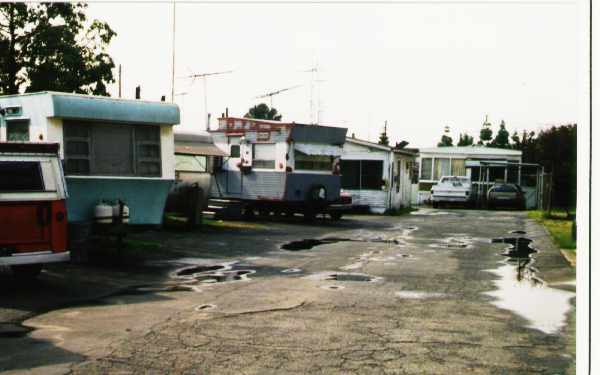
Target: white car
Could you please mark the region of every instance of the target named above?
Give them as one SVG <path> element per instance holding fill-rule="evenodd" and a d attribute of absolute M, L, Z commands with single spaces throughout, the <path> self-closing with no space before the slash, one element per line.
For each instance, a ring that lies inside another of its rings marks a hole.
<path fill-rule="evenodd" d="M 439 203 L 454 203 L 471 204 L 471 182 L 469 177 L 459 176 L 443 176 L 436 185 L 431 188 L 431 201 L 434 208 L 438 207 Z"/>

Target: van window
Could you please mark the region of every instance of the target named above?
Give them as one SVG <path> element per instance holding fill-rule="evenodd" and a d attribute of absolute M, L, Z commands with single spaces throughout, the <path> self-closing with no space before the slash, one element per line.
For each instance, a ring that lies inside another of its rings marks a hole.
<path fill-rule="evenodd" d="M 2 161 L 0 164 L 0 191 L 8 192 L 21 191 L 44 191 L 44 185 L 40 166 L 39 162 L 22 162 Z"/>
<path fill-rule="evenodd" d="M 253 164 L 255 168 L 271 169 L 275 169 L 275 154 L 276 156 L 275 144 L 253 144 Z"/>
<path fill-rule="evenodd" d="M 239 158 L 240 156 L 240 145 L 236 145 L 232 144 L 230 150 L 230 157 L 233 158 Z"/>

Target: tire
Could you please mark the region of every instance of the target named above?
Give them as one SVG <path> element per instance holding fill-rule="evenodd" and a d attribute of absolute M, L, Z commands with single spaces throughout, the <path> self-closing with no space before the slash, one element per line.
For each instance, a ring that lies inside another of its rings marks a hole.
<path fill-rule="evenodd" d="M 243 216 L 244 220 L 253 221 L 255 218 L 254 208 L 251 206 L 246 206 L 244 209 Z"/>
<path fill-rule="evenodd" d="M 343 213 L 338 211 L 332 211 L 334 212 L 330 212 L 329 214 L 332 220 L 337 221 L 341 219 L 343 215 Z"/>
<path fill-rule="evenodd" d="M 43 265 L 41 264 L 28 264 L 26 265 L 21 265 L 11 266 L 11 270 L 14 276 L 20 279 L 26 280 L 29 279 L 35 279 L 40 273 L 42 269 Z"/>
<path fill-rule="evenodd" d="M 315 220 L 316 216 L 316 212 L 311 208 L 306 208 L 303 213 L 303 217 L 305 222 L 312 222 Z"/>
<path fill-rule="evenodd" d="M 437 208 L 439 207 L 439 203 L 434 201 L 432 202 L 432 206 L 433 208 Z"/>

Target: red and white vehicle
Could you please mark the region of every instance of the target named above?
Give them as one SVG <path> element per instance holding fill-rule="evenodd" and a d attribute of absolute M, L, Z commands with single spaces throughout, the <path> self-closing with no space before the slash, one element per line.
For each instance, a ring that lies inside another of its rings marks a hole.
<path fill-rule="evenodd" d="M 10 266 L 15 275 L 31 277 L 38 275 L 44 263 L 69 261 L 71 255 L 67 250 L 67 216 L 66 203 L 67 193 L 62 166 L 59 155 L 59 143 L 12 143 L 0 142 L 0 266 Z"/>

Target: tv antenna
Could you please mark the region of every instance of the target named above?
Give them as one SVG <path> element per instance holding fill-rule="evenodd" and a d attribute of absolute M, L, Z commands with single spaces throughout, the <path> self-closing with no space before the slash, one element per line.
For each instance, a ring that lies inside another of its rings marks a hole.
<path fill-rule="evenodd" d="M 312 124 L 319 123 L 321 110 L 320 109 L 321 102 L 320 99 L 320 91 L 318 85 L 320 83 L 325 82 L 325 80 L 320 80 L 318 75 L 319 71 L 318 62 L 314 67 L 302 72 L 311 73 L 310 88 L 310 99 L 309 103 L 310 109 L 310 123 Z M 315 90 L 316 92 L 316 104 L 315 101 Z M 317 121 L 315 123 L 315 116 Z M 316 111 L 316 117 L 315 115 Z"/>
<path fill-rule="evenodd" d="M 277 95 L 283 92 L 295 89 L 296 88 L 303 86 L 301 85 L 297 85 L 293 86 L 274 91 L 263 95 L 261 95 L 254 97 L 256 99 L 269 97 L 270 103 L 270 107 L 273 108 L 273 96 Z"/>
<path fill-rule="evenodd" d="M 206 129 L 208 130 L 210 126 L 210 122 L 208 113 L 207 108 L 208 104 L 207 93 L 207 77 L 212 76 L 233 73 L 233 70 L 226 71 L 214 72 L 207 73 L 191 74 L 187 76 L 181 77 L 179 78 L 185 78 L 192 79 L 192 85 L 198 77 L 199 78 L 202 79 L 203 83 L 204 95 L 204 110 L 206 125 Z"/>

